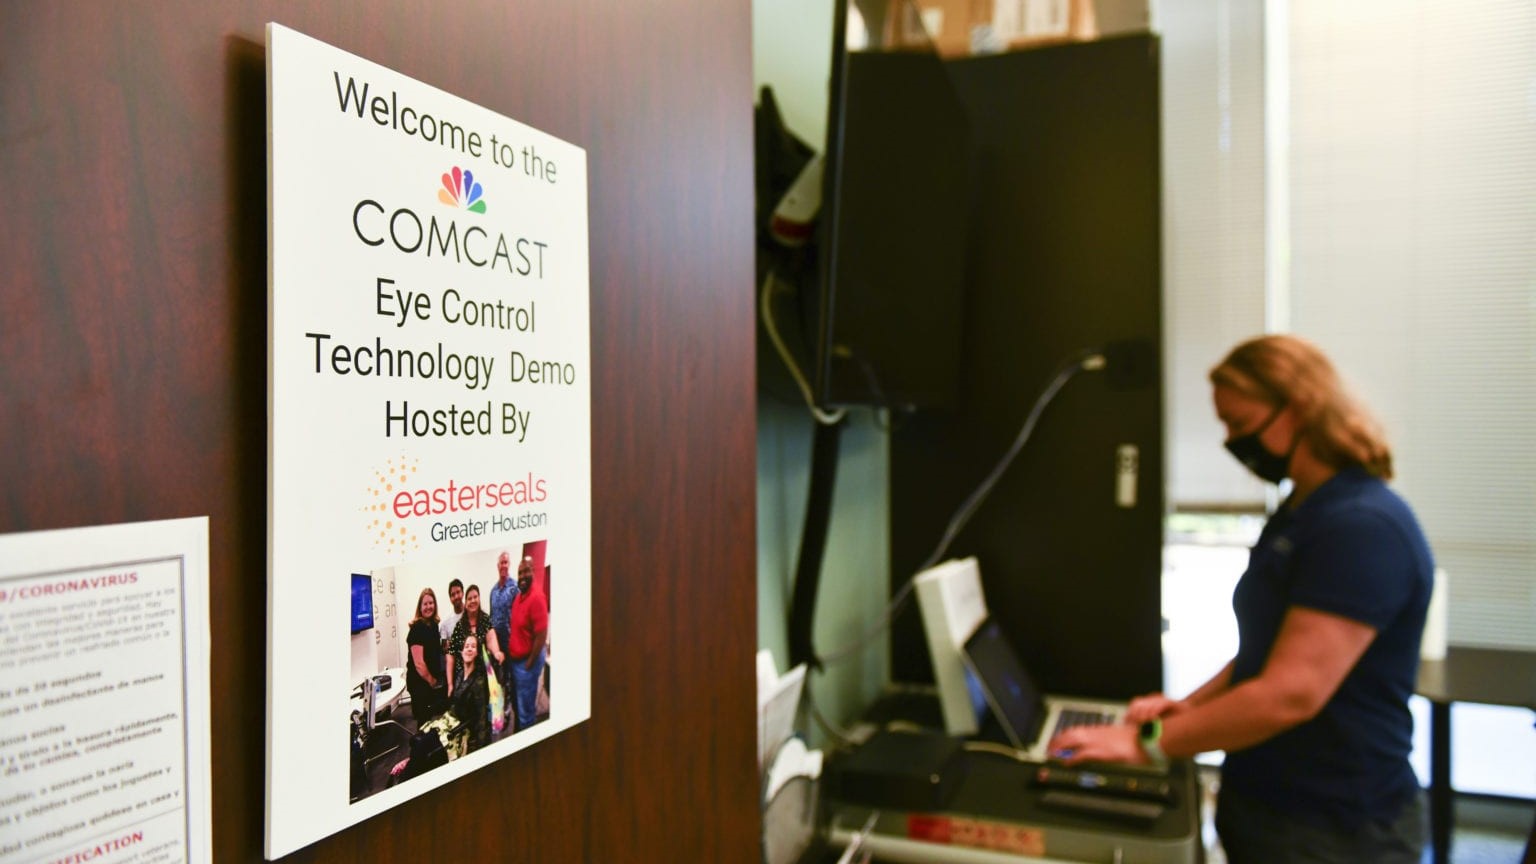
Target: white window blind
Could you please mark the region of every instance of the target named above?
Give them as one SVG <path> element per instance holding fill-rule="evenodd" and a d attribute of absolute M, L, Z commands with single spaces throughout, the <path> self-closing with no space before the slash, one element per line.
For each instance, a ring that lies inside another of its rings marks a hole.
<path fill-rule="evenodd" d="M 1158 0 L 1154 21 L 1161 38 L 1165 327 L 1165 385 L 1167 394 L 1169 503 L 1178 510 L 1257 508 L 1264 504 L 1264 488 L 1222 451 L 1223 432 L 1211 407 L 1207 372 L 1239 341 L 1265 331 L 1265 141 L 1263 66 L 1263 2 L 1256 0 Z"/>
<path fill-rule="evenodd" d="M 1289 0 L 1289 299 L 1292 330 L 1318 342 L 1382 420 L 1394 445 L 1399 489 L 1416 508 L 1449 581 L 1449 640 L 1454 644 L 1536 648 L 1536 205 L 1536 4 L 1528 0 L 1349 0 Z"/>

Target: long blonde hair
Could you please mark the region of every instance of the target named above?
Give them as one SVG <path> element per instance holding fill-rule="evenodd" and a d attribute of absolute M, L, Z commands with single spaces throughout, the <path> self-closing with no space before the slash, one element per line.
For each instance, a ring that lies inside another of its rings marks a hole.
<path fill-rule="evenodd" d="M 437 599 L 432 588 L 428 587 L 422 590 L 418 596 L 418 601 L 416 605 L 415 615 L 409 623 L 409 626 L 413 626 L 420 621 L 427 620 L 435 625 L 439 622 L 439 617 L 436 613 L 437 607 Z M 434 603 L 434 613 L 429 619 L 421 614 L 422 600 L 428 595 L 432 596 Z"/>
<path fill-rule="evenodd" d="M 1330 361 L 1314 344 L 1294 335 L 1274 334 L 1254 338 L 1237 346 L 1208 374 L 1212 384 L 1230 387 L 1239 392 L 1278 407 L 1288 405 L 1294 408 L 1302 427 L 1301 436 L 1320 460 L 1336 469 L 1358 465 L 1379 478 L 1392 479 L 1392 452 L 1380 427 L 1368 411 L 1347 391 Z"/>

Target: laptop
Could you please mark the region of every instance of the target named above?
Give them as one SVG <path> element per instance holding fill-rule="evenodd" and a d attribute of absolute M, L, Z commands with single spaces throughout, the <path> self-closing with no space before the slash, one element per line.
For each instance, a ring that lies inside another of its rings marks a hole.
<path fill-rule="evenodd" d="M 1046 695 L 1041 693 L 996 621 L 987 616 L 964 642 L 962 659 L 1013 747 L 1023 752 L 1027 760 L 1046 762 L 1048 744 L 1057 733 L 1076 725 L 1118 724 L 1124 721 L 1126 705 L 1122 703 Z"/>

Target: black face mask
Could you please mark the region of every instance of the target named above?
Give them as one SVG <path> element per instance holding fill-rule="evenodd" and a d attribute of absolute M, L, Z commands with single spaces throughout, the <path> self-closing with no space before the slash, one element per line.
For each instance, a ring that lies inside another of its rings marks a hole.
<path fill-rule="evenodd" d="M 1254 474 L 1266 482 L 1277 484 L 1288 476 L 1289 464 L 1295 449 L 1294 442 L 1290 453 L 1279 455 L 1269 452 L 1260 441 L 1260 437 L 1286 407 L 1282 403 L 1255 431 L 1227 440 L 1224 446 L 1233 456 Z"/>

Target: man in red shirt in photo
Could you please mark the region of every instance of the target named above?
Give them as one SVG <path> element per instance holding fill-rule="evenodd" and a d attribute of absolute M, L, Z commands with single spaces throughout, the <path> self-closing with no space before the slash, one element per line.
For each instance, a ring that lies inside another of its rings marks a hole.
<path fill-rule="evenodd" d="M 534 578 L 532 557 L 524 557 L 518 567 L 518 593 L 512 603 L 510 620 L 511 634 L 507 655 L 512 671 L 515 694 L 516 730 L 522 730 L 537 722 L 536 707 L 539 682 L 545 668 L 548 630 L 548 605 L 546 597 Z"/>

